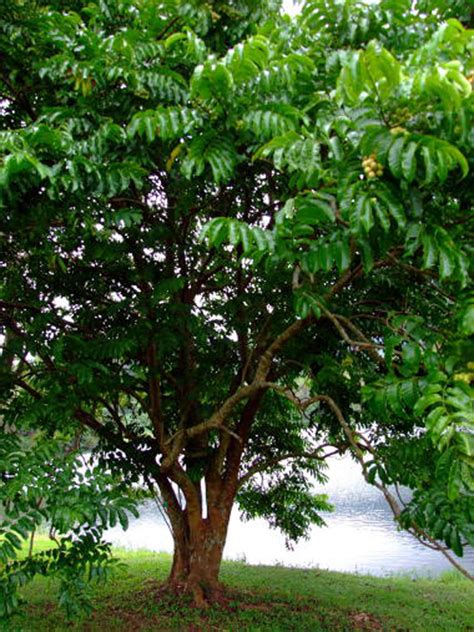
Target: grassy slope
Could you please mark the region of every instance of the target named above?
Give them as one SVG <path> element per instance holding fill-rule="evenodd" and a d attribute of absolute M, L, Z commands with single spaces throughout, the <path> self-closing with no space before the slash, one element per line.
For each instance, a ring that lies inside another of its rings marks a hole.
<path fill-rule="evenodd" d="M 8 623 L 0 623 L 0 630 L 11 632 L 48 632 L 68 630 L 108 632 L 114 630 L 133 632 L 140 630 L 193 632 L 213 630 L 229 631 L 259 630 L 284 631 L 395 630 L 433 632 L 447 631 L 451 632 L 474 631 L 474 585 L 467 580 L 450 575 L 438 580 L 398 578 L 384 579 L 325 571 L 256 566 L 235 562 L 224 562 L 221 578 L 228 586 L 232 601 L 224 607 L 216 607 L 203 612 L 169 598 L 164 598 L 158 594 L 158 583 L 166 577 L 170 563 L 170 556 L 145 551 L 135 552 L 116 551 L 116 555 L 127 564 L 110 583 L 95 588 L 95 610 L 92 617 L 74 625 L 66 623 L 62 614 L 55 606 L 56 586 L 53 580 L 39 578 L 23 590 L 29 604 L 25 613 Z"/>

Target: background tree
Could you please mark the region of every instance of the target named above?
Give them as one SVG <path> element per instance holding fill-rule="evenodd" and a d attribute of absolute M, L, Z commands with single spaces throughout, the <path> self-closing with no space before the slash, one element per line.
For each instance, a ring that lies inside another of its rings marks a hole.
<path fill-rule="evenodd" d="M 387 0 L 371 5 L 355 1 L 309 1 L 295 20 L 279 15 L 279 2 L 189 2 L 130 0 L 19 3 L 6 0 L 1 5 L 1 236 L 2 412 L 0 454 L 3 516 L 0 550 L 3 613 L 15 610 L 17 587 L 37 573 L 57 573 L 61 579 L 61 600 L 71 611 L 87 602 L 86 579 L 106 577 L 113 562 L 102 532 L 135 511 L 143 484 L 158 492 L 171 525 L 175 547 L 169 587 L 190 591 L 199 605 L 219 593 L 218 575 L 231 510 L 236 499 L 247 516 L 265 516 L 293 540 L 302 536 L 328 506 L 326 497 L 312 494 L 313 478 L 324 480 L 324 462 L 331 454 L 349 452 L 360 463 L 365 478 L 384 493 L 400 524 L 454 561 L 446 546 L 460 556 L 466 543 L 474 544 L 472 354 L 468 337 L 474 330 L 474 296 L 470 282 L 470 164 L 473 144 L 473 32 L 468 30 L 469 2 L 452 3 Z M 56 544 L 49 550 L 17 561 L 17 550 L 46 518 Z M 405 507 L 388 485 L 409 485 L 414 497 Z M 94 457 L 79 469 L 86 440 Z"/>

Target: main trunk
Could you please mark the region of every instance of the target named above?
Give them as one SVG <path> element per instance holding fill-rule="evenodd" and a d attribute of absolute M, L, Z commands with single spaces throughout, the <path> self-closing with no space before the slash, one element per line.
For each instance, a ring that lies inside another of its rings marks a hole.
<path fill-rule="evenodd" d="M 203 606 L 217 599 L 221 593 L 221 586 L 218 579 L 228 527 L 229 512 L 221 511 L 219 516 L 204 519 L 199 516 L 189 516 L 185 510 L 183 514 L 183 525 L 179 528 L 173 528 L 174 548 L 173 562 L 168 582 L 170 588 L 177 591 L 191 594 L 196 605 Z"/>
<path fill-rule="evenodd" d="M 251 425 L 260 404 L 263 393 L 259 393 L 248 401 L 243 410 L 238 427 L 240 439 L 225 440 L 221 438 L 222 444 L 216 452 L 214 460 L 210 462 L 205 478 L 197 484 L 193 484 L 184 472 L 177 467 L 172 470 L 173 483 L 180 486 L 181 494 L 175 493 L 170 480 L 163 476 L 159 476 L 157 481 L 166 504 L 168 516 L 170 520 L 174 542 L 174 556 L 168 584 L 171 589 L 191 594 L 196 605 L 202 606 L 219 598 L 223 594 L 218 578 L 232 509 L 238 488 L 241 458 Z M 226 455 L 226 468 L 222 471 L 222 456 Z M 202 517 L 204 508 L 207 509 L 207 518 Z"/>

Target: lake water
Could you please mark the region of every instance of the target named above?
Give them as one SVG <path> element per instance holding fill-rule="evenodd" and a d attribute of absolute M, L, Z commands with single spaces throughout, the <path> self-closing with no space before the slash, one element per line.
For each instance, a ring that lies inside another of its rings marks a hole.
<path fill-rule="evenodd" d="M 264 520 L 241 521 L 237 506 L 232 514 L 224 557 L 228 559 L 244 560 L 251 564 L 282 564 L 286 566 L 315 567 L 333 570 L 383 575 L 398 573 L 434 576 L 453 568 L 443 555 L 421 545 L 410 534 L 398 531 L 389 508 L 380 492 L 367 484 L 362 477 L 358 465 L 347 458 L 333 459 L 328 469 L 329 481 L 327 485 L 315 489 L 328 494 L 330 501 L 337 507 L 335 512 L 324 516 L 327 527 L 313 527 L 308 540 L 301 541 L 290 551 L 285 546 L 285 538 L 281 533 L 270 528 Z M 171 552 L 173 547 L 172 538 L 154 503 L 150 501 L 143 506 L 139 519 L 131 519 L 129 528 L 125 532 L 118 527 L 108 531 L 108 539 L 118 546 L 127 548 Z M 474 573 L 474 550 L 470 549 L 461 561 L 465 567 Z"/>

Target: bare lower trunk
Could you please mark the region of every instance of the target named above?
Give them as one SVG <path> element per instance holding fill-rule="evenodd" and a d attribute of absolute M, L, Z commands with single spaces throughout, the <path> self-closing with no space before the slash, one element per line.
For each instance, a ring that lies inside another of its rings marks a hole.
<path fill-rule="evenodd" d="M 224 450 L 217 450 L 208 468 L 204 479 L 197 483 L 192 483 L 185 472 L 177 466 L 170 472 L 174 483 L 180 486 L 184 502 L 175 493 L 169 480 L 163 476 L 158 476 L 158 484 L 165 500 L 174 540 L 174 553 L 172 566 L 167 585 L 171 590 L 191 594 L 195 604 L 201 607 L 222 598 L 222 587 L 219 582 L 219 574 L 230 517 L 238 487 L 239 464 L 249 429 L 262 397 L 257 396 L 244 408 L 240 425 L 242 440 L 233 439 L 234 443 L 224 443 Z M 203 508 L 207 508 L 207 518 L 202 518 Z M 227 464 L 223 469 L 223 461 L 227 451 Z M 205 495 L 200 491 L 203 481 L 205 486 Z"/>
<path fill-rule="evenodd" d="M 222 593 L 222 588 L 218 580 L 226 536 L 228 523 L 228 517 L 223 513 L 219 520 L 213 520 L 198 518 L 187 520 L 188 524 L 186 528 L 174 532 L 174 551 L 172 567 L 168 581 L 169 587 L 173 590 L 192 595 L 195 605 L 202 607 L 213 601 L 217 600 Z"/>

